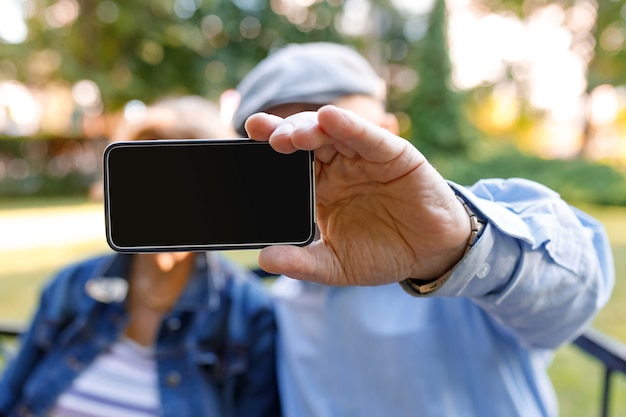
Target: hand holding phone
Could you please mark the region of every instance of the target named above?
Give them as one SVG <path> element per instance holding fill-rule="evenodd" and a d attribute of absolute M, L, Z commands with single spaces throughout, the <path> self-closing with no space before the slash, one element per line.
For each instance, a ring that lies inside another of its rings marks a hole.
<path fill-rule="evenodd" d="M 147 252 L 252 249 L 281 244 L 303 246 L 311 242 L 315 236 L 314 157 L 312 151 L 300 151 L 290 154 L 282 154 L 275 151 L 266 143 L 242 139 L 209 139 L 205 140 L 149 140 L 111 143 L 104 151 L 104 194 L 106 235 L 109 246 L 118 252 Z"/>

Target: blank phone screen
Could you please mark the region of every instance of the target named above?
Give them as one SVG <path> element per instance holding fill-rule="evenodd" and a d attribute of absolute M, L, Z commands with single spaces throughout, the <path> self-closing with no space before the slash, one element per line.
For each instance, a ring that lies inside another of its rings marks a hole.
<path fill-rule="evenodd" d="M 118 251 L 139 252 L 256 248 L 277 244 L 305 245 L 311 242 L 315 231 L 313 154 L 307 150 L 284 155 L 275 151 L 267 143 L 236 139 L 232 140 L 171 140 L 120 142 L 109 145 L 104 154 L 105 207 L 107 240 L 112 248 Z"/>

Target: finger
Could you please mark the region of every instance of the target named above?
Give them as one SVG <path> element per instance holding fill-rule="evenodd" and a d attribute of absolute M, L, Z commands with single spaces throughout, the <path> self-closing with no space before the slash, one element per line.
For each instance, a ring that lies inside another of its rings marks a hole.
<path fill-rule="evenodd" d="M 330 285 L 346 285 L 345 280 L 333 272 L 332 261 L 333 257 L 326 246 L 321 243 L 321 241 L 316 241 L 305 247 L 289 246 L 285 245 L 271 246 L 262 249 L 259 255 L 258 260 L 259 266 L 264 270 L 270 273 L 279 274 L 283 274 L 292 278 Z"/>
<path fill-rule="evenodd" d="M 317 112 L 300 112 L 287 117 L 280 123 L 276 127 L 270 138 L 270 143 L 278 152 L 292 152 L 296 150 L 316 150 L 328 143 L 329 141 L 325 134 L 318 129 L 317 124 Z M 299 140 L 293 140 L 296 136 L 300 138 Z"/>
<path fill-rule="evenodd" d="M 385 162 L 395 159 L 406 150 L 409 142 L 374 124 L 367 122 L 354 113 L 328 104 L 318 111 L 318 126 L 326 135 L 334 141 L 337 149 L 346 155 L 348 148 L 370 162 Z"/>
<path fill-rule="evenodd" d="M 303 131 L 316 125 L 317 121 L 317 116 L 315 112 L 302 112 L 283 119 L 277 116 L 264 113 L 258 113 L 249 117 L 246 122 L 246 129 L 250 138 L 254 140 L 258 140 L 269 141 L 273 148 L 277 151 L 283 153 L 292 153 L 300 149 L 312 150 L 316 148 L 316 143 L 320 142 L 317 140 L 303 148 L 295 146 L 292 140 L 292 135 L 297 131 Z"/>
<path fill-rule="evenodd" d="M 262 141 L 267 141 L 274 130 L 279 126 L 283 119 L 277 116 L 265 113 L 257 113 L 250 116 L 245 123 L 245 128 L 249 138 L 253 140 Z"/>
<path fill-rule="evenodd" d="M 295 246 L 269 246 L 261 250 L 259 254 L 258 261 L 260 267 L 267 272 L 274 274 L 283 274 L 293 278 L 298 278 L 302 279 L 306 276 L 311 276 L 313 271 L 315 270 L 314 261 L 308 252 L 303 248 Z"/>
<path fill-rule="evenodd" d="M 286 120 L 285 123 L 280 125 L 272 134 L 269 140 L 270 145 L 279 152 L 286 153 L 294 152 L 297 150 L 307 150 L 314 151 L 316 156 L 316 160 L 323 162 L 328 162 L 332 160 L 337 153 L 338 149 L 333 142 L 316 124 L 308 123 L 295 125 Z M 356 153 L 350 149 L 345 149 L 345 155 L 351 157 Z"/>

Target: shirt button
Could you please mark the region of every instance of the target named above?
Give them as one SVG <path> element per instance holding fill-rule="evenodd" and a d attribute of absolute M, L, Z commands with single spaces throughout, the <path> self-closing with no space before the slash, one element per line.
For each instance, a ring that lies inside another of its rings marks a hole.
<path fill-rule="evenodd" d="M 166 384 L 170 387 L 175 387 L 179 385 L 180 385 L 181 379 L 181 374 L 175 371 L 171 371 L 166 377 Z"/>
<path fill-rule="evenodd" d="M 167 321 L 167 326 L 169 330 L 174 331 L 180 329 L 181 325 L 181 321 L 177 318 L 172 318 Z"/>
<path fill-rule="evenodd" d="M 486 263 L 482 265 L 481 266 L 476 275 L 478 277 L 476 278 L 482 279 L 486 277 L 489 274 L 490 270 L 491 269 L 489 264 Z"/>

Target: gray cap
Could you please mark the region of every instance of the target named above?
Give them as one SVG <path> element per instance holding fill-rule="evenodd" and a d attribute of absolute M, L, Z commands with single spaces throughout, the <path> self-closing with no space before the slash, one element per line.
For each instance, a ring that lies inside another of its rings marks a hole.
<path fill-rule="evenodd" d="M 384 100 L 385 92 L 385 84 L 365 58 L 349 46 L 323 42 L 316 43 L 291 44 L 271 54 L 259 63 L 241 82 L 237 88 L 240 95 L 240 103 L 233 117 L 233 127 L 242 135 L 246 134 L 244 127 L 245 121 L 253 114 L 278 105 L 291 103 L 328 104 L 341 97 L 356 94 L 363 94 Z"/>

